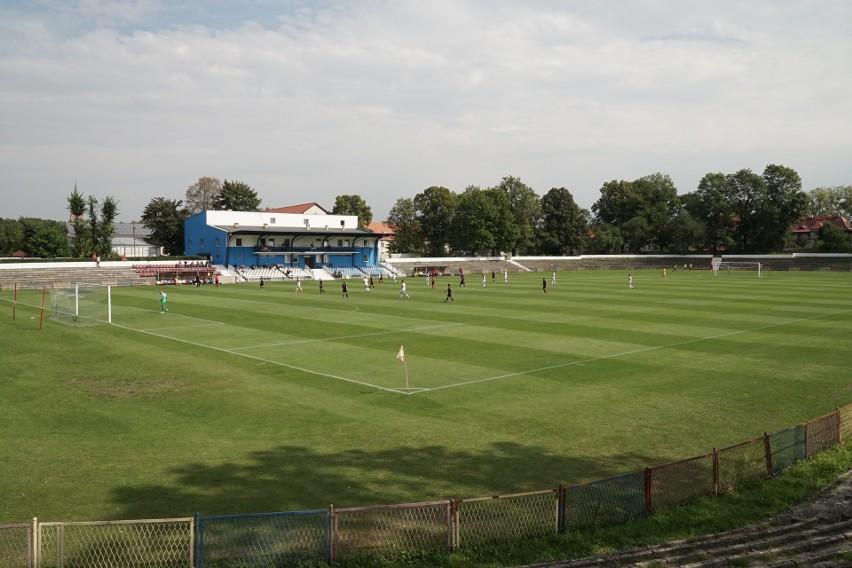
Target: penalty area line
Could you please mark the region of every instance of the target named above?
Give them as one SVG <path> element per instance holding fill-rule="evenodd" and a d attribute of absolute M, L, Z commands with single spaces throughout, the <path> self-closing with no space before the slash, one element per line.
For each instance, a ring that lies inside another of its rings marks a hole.
<path fill-rule="evenodd" d="M 261 362 L 279 366 L 290 369 L 326 378 L 334 379 L 350 383 L 372 388 L 377 390 L 399 394 L 412 394 L 399 389 L 384 387 L 336 375 L 316 371 L 284 363 L 226 349 L 216 347 L 184 339 L 129 327 L 118 324 L 112 323 L 113 326 L 130 331 L 136 332 L 179 342 L 197 347 L 204 348 Z"/>

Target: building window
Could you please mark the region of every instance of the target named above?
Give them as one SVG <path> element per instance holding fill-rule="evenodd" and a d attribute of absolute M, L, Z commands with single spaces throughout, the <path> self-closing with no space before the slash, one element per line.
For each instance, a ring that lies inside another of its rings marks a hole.
<path fill-rule="evenodd" d="M 200 243 L 199 244 L 200 248 L 203 248 L 205 245 L 204 239 L 200 239 Z"/>
<path fill-rule="evenodd" d="M 275 224 L 276 222 L 276 218 L 272 217 L 271 219 L 270 217 L 270 224 Z"/>
<path fill-rule="evenodd" d="M 365 254 L 364 256 L 363 254 L 363 264 L 366 265 L 369 263 L 369 255 Z"/>
<path fill-rule="evenodd" d="M 338 247 L 342 247 L 343 245 L 343 241 L 342 239 L 338 239 L 337 244 Z"/>
<path fill-rule="evenodd" d="M 290 241 L 289 239 L 285 239 L 284 242 L 284 247 L 290 247 Z"/>
<path fill-rule="evenodd" d="M 236 238 L 235 241 L 236 246 L 242 246 L 242 238 Z"/>
<path fill-rule="evenodd" d="M 274 238 L 268 238 L 266 242 L 267 246 L 272 247 L 276 246 L 275 245 L 275 243 Z"/>
<path fill-rule="evenodd" d="M 221 239 L 217 238 L 215 240 L 215 246 L 216 248 L 220 248 L 220 240 Z"/>
<path fill-rule="evenodd" d="M 190 249 L 192 248 L 192 240 L 190 239 L 189 238 L 187 242 L 188 244 L 187 248 Z"/>

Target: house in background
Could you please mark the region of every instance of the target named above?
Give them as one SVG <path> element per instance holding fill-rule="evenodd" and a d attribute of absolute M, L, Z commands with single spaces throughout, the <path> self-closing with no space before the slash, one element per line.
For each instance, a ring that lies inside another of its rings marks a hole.
<path fill-rule="evenodd" d="M 393 231 L 386 222 L 370 222 L 367 229 L 379 237 L 379 262 L 386 260 L 389 256 L 389 247 L 390 243 L 393 239 Z"/>
<path fill-rule="evenodd" d="M 828 216 L 812 216 L 804 219 L 792 225 L 790 229 L 794 242 L 801 248 L 815 248 L 820 228 L 827 223 L 833 224 L 842 230 L 847 236 L 848 242 L 852 245 L 852 225 L 849 220 L 841 215 L 832 215 Z"/>
<path fill-rule="evenodd" d="M 141 223 L 131 222 L 116 222 L 112 236 L 112 251 L 116 256 L 129 258 L 144 257 L 156 257 L 161 255 L 161 248 L 148 242 L 147 239 L 150 235 L 150 230 Z M 70 242 L 75 234 L 73 220 L 66 223 L 66 230 Z"/>

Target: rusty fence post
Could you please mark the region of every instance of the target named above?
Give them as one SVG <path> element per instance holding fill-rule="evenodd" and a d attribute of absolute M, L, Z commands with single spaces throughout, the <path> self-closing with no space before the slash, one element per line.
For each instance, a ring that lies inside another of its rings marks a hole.
<path fill-rule="evenodd" d="M 771 448 L 770 438 L 768 433 L 764 432 L 764 437 L 763 435 L 764 443 L 765 459 L 767 471 L 767 478 L 772 478 L 774 475 L 774 471 Z"/>
<path fill-rule="evenodd" d="M 712 481 L 714 496 L 718 498 L 719 492 L 719 480 L 720 476 L 719 467 L 719 457 L 717 449 L 714 447 L 712 450 Z"/>
<path fill-rule="evenodd" d="M 336 527 L 337 524 L 336 515 L 333 504 L 329 504 L 328 515 L 328 544 L 327 557 L 329 564 L 335 560 L 335 551 Z"/>

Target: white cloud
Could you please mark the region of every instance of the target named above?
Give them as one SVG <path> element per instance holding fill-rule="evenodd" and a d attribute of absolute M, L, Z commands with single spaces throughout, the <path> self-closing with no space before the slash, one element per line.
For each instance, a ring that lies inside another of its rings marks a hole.
<path fill-rule="evenodd" d="M 624 4 L 591 3 L 438 1 L 178 3 L 85 1 L 10 5 L 0 10 L 0 64 L 0 176 L 6 199 L 0 216 L 65 216 L 65 199 L 76 181 L 84 194 L 117 196 L 124 219 L 137 218 L 152 197 L 183 198 L 186 187 L 203 175 L 245 181 L 272 207 L 314 199 L 330 207 L 337 194 L 361 194 L 380 217 L 401 197 L 410 197 L 430 185 L 445 185 L 458 192 L 468 185 L 493 186 L 505 175 L 519 176 L 541 195 L 554 186 L 568 187 L 582 206 L 591 206 L 603 181 L 635 178 L 658 171 L 672 175 L 681 192 L 692 191 L 704 173 L 749 168 L 759 171 L 768 163 L 784 163 L 800 172 L 806 186 L 850 184 L 850 79 L 845 70 L 852 52 L 852 5 L 842 1 L 708 2 L 641 1 Z"/>

